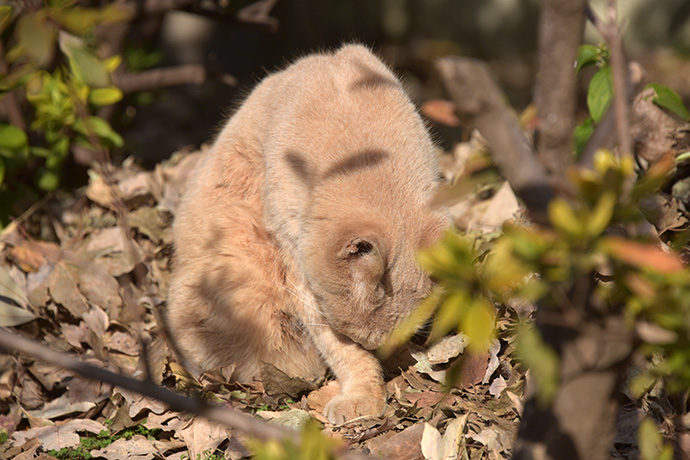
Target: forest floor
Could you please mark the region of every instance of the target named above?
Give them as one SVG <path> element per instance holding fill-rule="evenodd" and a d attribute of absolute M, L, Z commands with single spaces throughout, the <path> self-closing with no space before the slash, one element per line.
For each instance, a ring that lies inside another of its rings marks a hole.
<path fill-rule="evenodd" d="M 291 379 L 276 369 L 265 368 L 262 380 L 246 387 L 228 381 L 233 369 L 214 369 L 196 378 L 186 371 L 171 352 L 160 319 L 165 303 L 171 266 L 172 242 L 171 226 L 182 186 L 201 152 L 180 152 L 148 172 L 130 161 L 117 168 L 110 166 L 89 171 L 90 184 L 70 195 L 51 197 L 38 209 L 14 222 L 0 236 L 0 308 L 20 305 L 27 314 L 17 331 L 58 351 L 78 356 L 81 360 L 139 379 L 148 372 L 152 381 L 176 391 L 202 395 L 207 399 L 282 425 L 293 425 L 308 415 L 322 423 L 324 433 L 342 440 L 352 449 L 386 459 L 446 458 L 447 447 L 460 445 L 460 459 L 507 459 L 518 430 L 525 385 L 525 372 L 512 357 L 511 328 L 519 318 L 530 317 L 530 305 L 501 306 L 498 310 L 499 338 L 485 355 L 463 354 L 467 339 L 461 334 L 451 335 L 435 345 L 410 344 L 385 362 L 389 409 L 383 417 L 335 427 L 322 417 L 323 406 L 338 390 L 331 375 L 323 383 Z M 247 434 L 169 409 L 160 402 L 100 381 L 92 380 L 28 355 L 0 354 L 0 457 L 22 460 L 35 458 L 176 459 L 237 459 L 248 457 Z M 459 228 L 481 240 L 499 232 L 503 221 L 520 218 L 519 204 L 508 186 L 491 169 L 480 140 L 473 138 L 442 158 L 445 179 L 483 171 L 461 197 L 455 197 L 451 211 Z M 636 427 L 643 410 L 630 403 L 624 406 L 611 455 L 618 458 L 637 458 Z M 445 385 L 449 372 L 456 376 L 454 385 Z"/>

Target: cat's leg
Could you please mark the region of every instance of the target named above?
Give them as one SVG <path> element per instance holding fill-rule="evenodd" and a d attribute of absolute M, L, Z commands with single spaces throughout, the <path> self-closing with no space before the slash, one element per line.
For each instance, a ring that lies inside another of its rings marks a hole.
<path fill-rule="evenodd" d="M 308 331 L 324 359 L 334 373 L 340 384 L 341 393 L 330 401 L 324 409 L 324 414 L 332 424 L 340 424 L 364 416 L 378 416 L 384 412 L 386 405 L 386 393 L 380 365 L 376 357 L 370 352 L 347 337 L 336 332 L 328 325 L 308 326 Z M 318 314 L 311 310 L 307 314 L 312 324 L 318 323 L 319 318 Z"/>

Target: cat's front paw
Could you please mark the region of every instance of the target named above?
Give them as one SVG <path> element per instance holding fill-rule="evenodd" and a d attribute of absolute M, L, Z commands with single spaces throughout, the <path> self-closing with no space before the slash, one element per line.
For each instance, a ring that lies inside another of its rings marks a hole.
<path fill-rule="evenodd" d="M 380 415 L 384 412 L 386 405 L 385 397 L 380 397 L 369 394 L 361 393 L 351 393 L 337 395 L 324 407 L 324 414 L 331 423 L 336 425 L 348 422 L 359 417 L 375 417 Z"/>

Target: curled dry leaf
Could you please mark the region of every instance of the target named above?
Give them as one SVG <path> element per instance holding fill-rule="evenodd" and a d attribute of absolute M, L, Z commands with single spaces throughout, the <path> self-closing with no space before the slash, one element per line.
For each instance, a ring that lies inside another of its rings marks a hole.
<path fill-rule="evenodd" d="M 423 425 L 424 429 L 421 441 L 421 450 L 425 459 L 434 460 L 454 460 L 461 456 L 460 444 L 462 440 L 462 436 L 468 417 L 468 413 L 454 419 L 449 423 L 443 436 L 440 433 L 436 428 L 427 423 Z"/>
<path fill-rule="evenodd" d="M 26 295 L 22 289 L 12 277 L 5 267 L 0 266 L 0 326 L 11 327 L 26 323 L 34 319 L 35 315 L 25 308 L 29 303 Z"/>
<path fill-rule="evenodd" d="M 437 122 L 450 127 L 459 127 L 461 124 L 460 120 L 456 114 L 456 107 L 454 103 L 450 101 L 441 99 L 435 99 L 433 100 L 429 100 L 422 104 L 421 111 L 427 117 Z"/>

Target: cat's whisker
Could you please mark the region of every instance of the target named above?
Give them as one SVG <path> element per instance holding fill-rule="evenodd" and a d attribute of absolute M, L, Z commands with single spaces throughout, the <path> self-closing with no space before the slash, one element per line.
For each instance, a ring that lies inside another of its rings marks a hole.
<path fill-rule="evenodd" d="M 300 288 L 291 281 L 290 280 L 290 284 L 294 287 L 292 288 L 282 283 L 274 281 L 274 283 L 285 289 L 288 293 L 292 295 L 302 303 L 306 307 L 321 316 L 325 316 L 317 307 L 309 297 L 306 291 Z"/>

